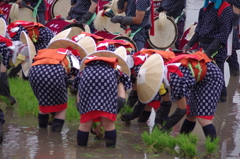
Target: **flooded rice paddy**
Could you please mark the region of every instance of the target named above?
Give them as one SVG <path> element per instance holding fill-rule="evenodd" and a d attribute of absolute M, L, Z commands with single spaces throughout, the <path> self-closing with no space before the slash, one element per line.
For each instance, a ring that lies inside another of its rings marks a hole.
<path fill-rule="evenodd" d="M 143 152 L 143 143 L 141 139 L 140 134 L 145 131 L 149 131 L 148 123 L 138 123 L 135 119 L 132 123 L 130 127 L 126 127 L 120 119 L 116 122 L 117 128 L 117 144 L 115 149 L 106 149 L 104 140 L 94 140 L 95 135 L 90 134 L 87 148 L 78 147 L 76 141 L 77 130 L 79 125 L 78 121 L 66 122 L 61 134 L 53 133 L 51 131 L 50 126 L 46 129 L 38 129 L 37 117 L 18 117 L 12 108 L 5 111 L 5 118 L 6 122 L 3 126 L 4 136 L 4 140 L 0 148 L 0 158 L 7 159 L 74 159 L 78 158 L 83 159 L 97 158 L 104 159 L 149 159 L 154 158 L 171 159 L 175 159 L 178 157 L 164 154 L 152 154 L 148 155 Z M 215 115 L 214 122 L 220 140 L 219 144 L 220 148 L 219 153 L 219 159 L 240 159 L 240 85 L 239 77 L 230 77 L 227 63 L 225 69 L 225 78 L 228 94 L 228 98 L 226 103 L 219 103 L 217 111 Z M 197 21 L 198 10 L 201 6 L 204 0 L 188 0 L 187 9 L 186 11 L 187 15 L 186 26 L 193 22 Z M 203 132 L 198 123 L 193 132 L 199 136 L 199 151 L 203 150 L 203 146 L 205 139 Z M 179 132 L 182 121 L 173 128 L 173 132 L 175 133 Z M 172 112 L 175 108 L 175 104 L 171 111 Z M 238 52 L 239 57 L 240 52 Z"/>

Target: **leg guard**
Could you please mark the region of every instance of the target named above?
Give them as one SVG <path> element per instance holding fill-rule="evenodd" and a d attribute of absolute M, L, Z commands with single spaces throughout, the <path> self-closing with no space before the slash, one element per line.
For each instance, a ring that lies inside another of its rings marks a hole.
<path fill-rule="evenodd" d="M 126 102 L 126 99 L 124 98 L 118 97 L 118 104 L 117 113 L 119 113 L 124 106 Z"/>
<path fill-rule="evenodd" d="M 11 69 L 8 75 L 8 77 L 12 78 L 13 77 L 18 77 L 17 73 L 18 75 L 18 72 L 20 72 L 22 68 L 21 64 L 19 64 L 19 65 Z"/>
<path fill-rule="evenodd" d="M 135 91 L 131 90 L 127 101 L 127 105 L 130 105 L 128 106 L 133 107 L 136 103 L 138 100 L 138 98 L 137 91 Z"/>
<path fill-rule="evenodd" d="M 77 142 L 78 146 L 87 146 L 89 136 L 89 132 L 85 132 L 78 130 L 77 137 Z"/>
<path fill-rule="evenodd" d="M 38 114 L 38 119 L 39 127 L 42 128 L 47 128 L 49 119 L 49 114 Z"/>
<path fill-rule="evenodd" d="M 145 109 L 141 114 L 138 119 L 138 122 L 146 122 L 149 118 L 151 114 L 151 110 L 149 113 L 149 111 L 145 111 Z"/>
<path fill-rule="evenodd" d="M 105 139 L 106 147 L 108 147 L 115 148 L 116 142 L 117 133 L 116 135 L 116 129 L 115 129 L 111 131 L 105 131 Z"/>
<path fill-rule="evenodd" d="M 185 121 L 184 121 L 180 131 L 181 134 L 188 134 L 192 132 L 195 127 L 196 123 L 197 122 L 188 121 L 190 120 L 185 119 Z"/>
<path fill-rule="evenodd" d="M 15 98 L 12 96 L 10 94 L 9 84 L 7 78 L 7 73 L 5 72 L 1 72 L 0 77 L 0 95 L 6 96 L 10 102 L 11 105 L 15 104 L 16 102 Z"/>
<path fill-rule="evenodd" d="M 181 109 L 177 108 L 175 112 L 167 119 L 167 123 L 160 129 L 163 131 L 169 131 L 169 129 L 170 129 L 174 126 L 183 118 L 186 113 L 186 109 Z"/>
<path fill-rule="evenodd" d="M 0 123 L 0 144 L 2 144 L 3 140 L 3 129 L 1 121 Z"/>
<path fill-rule="evenodd" d="M 62 128 L 64 124 L 64 120 L 60 119 L 54 118 L 52 125 L 52 132 L 61 132 Z"/>
<path fill-rule="evenodd" d="M 160 106 L 156 113 L 155 122 L 155 124 L 159 124 L 162 125 L 164 121 L 166 121 L 171 108 L 171 104 L 172 105 L 170 101 L 163 101 Z"/>
<path fill-rule="evenodd" d="M 130 114 L 125 114 L 122 116 L 122 120 L 124 121 L 128 121 L 133 120 L 138 117 L 139 117 L 139 116 L 143 110 L 145 106 L 145 104 L 144 104 L 139 101 L 138 102 L 135 106 L 133 112 Z"/>

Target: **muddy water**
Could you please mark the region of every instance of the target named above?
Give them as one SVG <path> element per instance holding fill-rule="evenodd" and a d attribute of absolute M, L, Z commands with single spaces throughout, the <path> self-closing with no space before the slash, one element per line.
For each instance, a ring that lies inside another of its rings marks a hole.
<path fill-rule="evenodd" d="M 4 125 L 4 139 L 3 143 L 0 147 L 0 158 L 7 159 L 49 159 L 72 159 L 79 158 L 83 159 L 96 158 L 106 159 L 110 158 L 129 159 L 140 159 L 155 158 L 174 159 L 174 156 L 164 155 L 146 155 L 141 148 L 143 146 L 140 135 L 143 131 L 149 131 L 148 123 L 138 123 L 137 121 L 133 121 L 130 127 L 125 127 L 124 123 L 119 120 L 116 122 L 118 135 L 117 144 L 116 149 L 106 149 L 105 144 L 103 140 L 95 140 L 94 135 L 90 134 L 88 146 L 89 147 L 85 148 L 78 147 L 76 143 L 76 134 L 78 126 L 78 121 L 66 122 L 61 134 L 51 133 L 51 128 L 49 125 L 48 129 L 39 129 L 37 125 L 37 117 L 19 117 L 10 109 L 5 112 L 6 123 Z M 217 112 L 214 119 L 214 123 L 221 141 L 219 143 L 220 149 L 219 154 L 219 158 L 224 159 L 240 159 L 240 88 L 239 77 L 229 77 L 228 72 L 227 73 L 226 79 L 228 94 L 228 101 L 225 103 L 219 103 Z M 204 152 L 204 145 L 205 138 L 201 128 L 198 123 L 193 132 L 199 136 L 199 141 L 200 149 Z M 175 126 L 173 130 L 176 135 L 179 131 L 182 123 L 182 121 Z M 175 103 L 171 111 L 172 113 L 175 108 Z M 228 71 L 228 66 L 226 65 L 225 71 Z"/>
<path fill-rule="evenodd" d="M 94 135 L 90 134 L 88 146 L 87 148 L 81 148 L 76 145 L 76 134 L 78 126 L 78 121 L 66 122 L 61 134 L 51 133 L 50 127 L 47 129 L 39 129 L 37 125 L 37 117 L 19 117 L 10 109 L 5 112 L 6 123 L 4 125 L 4 140 L 2 145 L 0 145 L 0 158 L 7 159 L 74 159 L 79 158 L 84 159 L 95 158 L 108 159 L 113 159 L 117 158 L 122 159 L 142 159 L 153 158 L 174 159 L 176 156 L 162 155 L 147 155 L 141 150 L 142 142 L 140 136 L 141 133 L 145 131 L 150 131 L 146 123 L 138 123 L 137 121 L 133 121 L 131 127 L 125 127 L 123 123 L 119 120 L 116 124 L 118 134 L 117 145 L 115 149 L 106 149 L 104 141 L 94 139 Z M 217 112 L 214 119 L 214 123 L 217 129 L 217 133 L 220 138 L 219 147 L 220 145 L 219 158 L 224 159 L 240 159 L 240 85 L 238 77 L 230 77 L 229 74 L 228 67 L 226 64 L 225 69 L 225 79 L 228 92 L 228 101 L 225 103 L 219 103 L 218 106 Z M 197 21 L 198 9 L 201 7 L 203 0 L 192 0 L 188 2 L 186 13 L 187 13 L 186 27 L 193 22 Z M 201 128 L 198 123 L 193 132 L 199 136 L 199 142 L 201 148 L 203 145 L 205 138 Z M 179 132 L 182 121 L 175 126 L 173 130 L 176 135 Z M 175 104 L 171 111 L 172 113 L 175 108 Z"/>

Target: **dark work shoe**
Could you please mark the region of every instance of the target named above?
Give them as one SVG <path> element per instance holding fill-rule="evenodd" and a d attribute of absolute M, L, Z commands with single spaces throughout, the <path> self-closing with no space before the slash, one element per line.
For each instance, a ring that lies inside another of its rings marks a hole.
<path fill-rule="evenodd" d="M 0 144 L 2 144 L 3 140 L 3 130 L 2 123 L 0 123 Z"/>

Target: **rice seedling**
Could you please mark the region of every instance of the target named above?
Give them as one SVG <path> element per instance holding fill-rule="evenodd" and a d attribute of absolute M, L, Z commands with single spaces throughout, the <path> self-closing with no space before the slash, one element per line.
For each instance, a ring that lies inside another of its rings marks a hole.
<path fill-rule="evenodd" d="M 191 143 L 191 141 L 189 139 L 189 135 L 183 134 L 179 134 L 177 138 L 176 136 L 177 142 L 178 147 L 179 145 L 180 151 L 178 154 L 180 157 L 187 157 L 192 159 L 196 158 L 198 154 L 197 152 L 197 148 L 195 144 L 196 143 Z M 196 142 L 196 140 L 194 140 L 192 141 Z"/>
<path fill-rule="evenodd" d="M 145 146 L 145 152 L 148 153 L 154 153 L 159 151 L 157 150 L 155 145 L 157 141 L 153 138 L 151 134 L 155 131 L 153 131 L 150 135 L 149 133 L 145 131 L 145 132 L 142 133 L 141 136 Z"/>
<path fill-rule="evenodd" d="M 212 138 L 208 136 L 206 139 L 205 144 L 206 152 L 206 156 L 209 157 L 213 154 L 214 155 L 218 155 L 219 147 L 218 142 L 219 144 L 220 139 L 218 137 L 214 139 L 212 139 Z"/>

